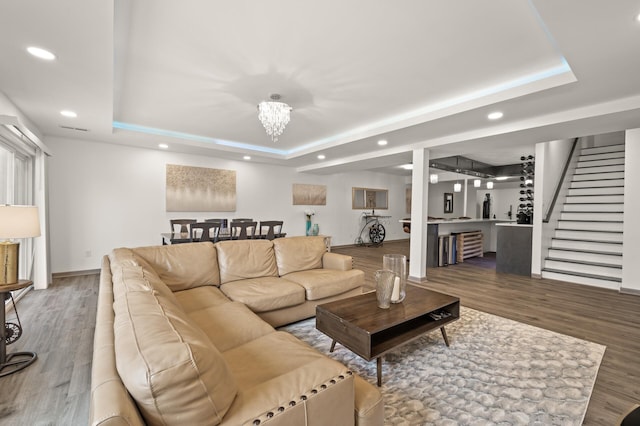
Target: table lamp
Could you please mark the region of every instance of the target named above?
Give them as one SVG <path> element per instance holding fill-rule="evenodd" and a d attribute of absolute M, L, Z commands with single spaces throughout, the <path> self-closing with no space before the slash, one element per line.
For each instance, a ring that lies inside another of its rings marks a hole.
<path fill-rule="evenodd" d="M 40 236 L 40 225 L 39 221 L 38 210 L 36 206 L 9 205 L 0 205 L 0 239 L 6 240 L 0 243 L 0 286 L 18 283 L 19 249 L 20 242 L 12 240 L 16 238 L 27 238 Z"/>

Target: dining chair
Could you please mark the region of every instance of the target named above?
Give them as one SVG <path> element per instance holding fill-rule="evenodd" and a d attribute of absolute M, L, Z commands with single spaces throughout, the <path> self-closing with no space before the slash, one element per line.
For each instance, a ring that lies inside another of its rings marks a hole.
<path fill-rule="evenodd" d="M 211 241 L 214 243 L 218 241 L 220 226 L 220 222 L 200 222 L 191 225 L 191 241 L 194 242 Z"/>
<path fill-rule="evenodd" d="M 260 232 L 259 233 L 260 238 L 271 240 L 275 239 L 282 231 L 283 221 L 261 221 L 259 227 Z"/>
<path fill-rule="evenodd" d="M 247 239 L 251 239 L 256 238 L 257 222 L 241 221 L 237 221 L 233 220 L 230 225 L 231 233 L 231 238 L 240 240 Z"/>
<path fill-rule="evenodd" d="M 175 225 L 180 225 L 180 233 L 189 233 L 190 225 L 197 223 L 197 220 L 193 219 L 170 219 L 171 231 L 173 233 L 175 233 Z"/>

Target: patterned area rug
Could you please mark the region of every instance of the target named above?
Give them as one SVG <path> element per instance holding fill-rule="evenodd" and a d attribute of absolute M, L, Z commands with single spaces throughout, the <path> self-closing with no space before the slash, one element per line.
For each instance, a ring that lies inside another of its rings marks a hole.
<path fill-rule="evenodd" d="M 381 389 L 385 403 L 385 424 L 396 425 L 578 425 L 582 423 L 605 348 L 601 345 L 560 334 L 467 308 L 461 307 L 461 318 L 446 327 L 451 346 L 446 347 L 439 329 L 386 355 L 383 362 L 383 385 Z M 376 383 L 376 361 L 367 362 L 337 343 L 335 353 L 329 354 L 331 339 L 315 329 L 315 318 L 281 328 L 341 362 L 371 383 Z"/>

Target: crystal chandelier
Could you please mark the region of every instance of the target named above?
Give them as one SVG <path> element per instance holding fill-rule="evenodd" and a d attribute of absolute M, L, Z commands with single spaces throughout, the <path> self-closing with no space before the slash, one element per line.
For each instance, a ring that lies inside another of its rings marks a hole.
<path fill-rule="evenodd" d="M 277 142 L 279 137 L 283 132 L 290 119 L 290 113 L 292 109 L 288 104 L 279 101 L 281 97 L 279 94 L 272 94 L 270 97 L 271 101 L 263 101 L 258 104 L 258 117 L 265 129 L 267 133 L 271 138 L 273 142 Z"/>

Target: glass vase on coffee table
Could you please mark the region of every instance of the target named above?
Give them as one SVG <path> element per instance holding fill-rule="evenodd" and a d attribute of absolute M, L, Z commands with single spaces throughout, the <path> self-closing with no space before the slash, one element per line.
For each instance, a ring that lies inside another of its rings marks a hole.
<path fill-rule="evenodd" d="M 397 254 L 385 254 L 383 257 L 383 269 L 392 271 L 394 274 L 394 279 L 391 299 L 391 303 L 400 303 L 405 299 L 406 293 L 407 262 L 405 255 Z"/>
<path fill-rule="evenodd" d="M 391 270 L 377 270 L 374 275 L 376 283 L 376 295 L 377 299 L 378 307 L 384 309 L 388 309 L 390 305 L 395 275 Z"/>

